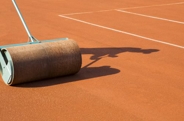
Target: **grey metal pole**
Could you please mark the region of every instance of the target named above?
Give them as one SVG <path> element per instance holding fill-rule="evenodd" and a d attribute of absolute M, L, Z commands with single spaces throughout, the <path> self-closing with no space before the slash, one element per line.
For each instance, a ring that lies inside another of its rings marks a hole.
<path fill-rule="evenodd" d="M 15 0 L 12 0 L 13 4 L 15 7 L 18 14 L 20 18 L 27 33 L 31 42 L 38 41 L 38 40 L 33 37 L 30 32 L 28 28 L 22 15 Z"/>

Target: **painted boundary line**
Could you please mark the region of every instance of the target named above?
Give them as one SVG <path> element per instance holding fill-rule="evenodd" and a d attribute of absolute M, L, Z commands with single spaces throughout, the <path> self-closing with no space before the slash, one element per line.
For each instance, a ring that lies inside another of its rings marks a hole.
<path fill-rule="evenodd" d="M 81 20 L 66 16 L 62 15 L 59 15 L 60 17 L 68 19 L 82 23 L 97 27 L 105 29 L 116 32 L 132 36 L 140 38 L 147 40 L 152 41 L 159 43 L 161 43 L 167 45 L 173 46 L 179 48 L 184 49 L 184 46 L 182 46 L 166 42 L 163 41 L 150 38 L 135 34 L 124 31 L 119 30 L 115 29 L 100 25 L 96 24 Z"/>
<path fill-rule="evenodd" d="M 120 8 L 121 9 L 125 9 L 123 10 L 128 9 L 133 9 L 144 8 L 157 7 L 166 6 L 179 5 L 184 4 L 184 2 L 180 2 L 176 3 L 172 3 L 166 4 L 154 5 L 146 6 L 134 7 Z"/>
<path fill-rule="evenodd" d="M 106 10 L 102 10 L 96 11 L 85 12 L 71 13 L 65 14 L 61 14 L 64 15 L 65 17 L 65 15 L 69 16 L 70 15 L 75 15 L 86 14 L 90 14 L 103 12 L 114 11 L 116 9 L 110 9 Z"/>
<path fill-rule="evenodd" d="M 184 24 L 184 22 L 174 20 L 163 18 L 153 16 L 142 14 L 131 12 L 130 12 L 123 10 L 117 10 L 115 11 L 126 13 L 135 15 L 140 16 L 146 17 L 149 18 L 161 20 L 171 22 L 180 24 Z"/>
<path fill-rule="evenodd" d="M 177 5 L 184 4 L 184 2 L 177 2 L 179 3 L 175 3 L 163 4 L 157 5 L 143 6 L 131 7 L 121 8 L 113 9 L 103 10 L 95 11 L 81 12 L 75 13 L 61 14 L 64 15 L 71 15 L 82 14 L 86 14 L 97 13 L 102 12 L 113 11 L 119 9 L 124 10 L 133 9 L 144 8 L 155 7 L 166 6 Z"/>

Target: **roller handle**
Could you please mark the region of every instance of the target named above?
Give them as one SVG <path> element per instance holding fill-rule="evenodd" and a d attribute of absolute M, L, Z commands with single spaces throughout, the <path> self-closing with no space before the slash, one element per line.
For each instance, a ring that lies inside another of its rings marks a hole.
<path fill-rule="evenodd" d="M 29 30 L 23 17 L 21 13 L 15 0 L 12 0 L 14 6 L 21 20 L 26 31 L 28 35 L 29 39 L 31 42 L 38 41 L 37 39 L 32 36 Z"/>

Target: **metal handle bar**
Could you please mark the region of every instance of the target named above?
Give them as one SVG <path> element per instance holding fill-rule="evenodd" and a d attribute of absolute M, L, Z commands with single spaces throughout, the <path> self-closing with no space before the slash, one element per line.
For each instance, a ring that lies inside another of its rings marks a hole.
<path fill-rule="evenodd" d="M 28 35 L 29 39 L 31 42 L 38 41 L 37 39 L 32 36 L 29 30 L 23 17 L 21 13 L 15 0 L 12 0 L 14 6 L 21 20 L 26 31 Z"/>

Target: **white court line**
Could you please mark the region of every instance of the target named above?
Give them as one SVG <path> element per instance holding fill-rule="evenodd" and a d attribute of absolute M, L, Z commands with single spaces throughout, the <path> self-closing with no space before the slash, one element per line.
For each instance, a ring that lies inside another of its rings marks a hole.
<path fill-rule="evenodd" d="M 132 9 L 143 8 L 156 7 L 166 6 L 179 5 L 184 4 L 184 2 L 177 2 L 179 3 L 175 3 L 163 4 L 157 5 L 143 6 L 134 7 L 120 8 L 121 9 L 125 10 L 128 9 Z"/>
<path fill-rule="evenodd" d="M 82 23 L 97 27 L 109 30 L 116 32 L 125 34 L 136 37 L 151 41 L 158 42 L 156 43 L 161 43 L 167 45 L 174 46 L 175 47 L 184 49 L 184 46 L 182 46 L 166 42 L 163 41 L 150 38 L 135 34 L 124 31 L 119 30 L 115 29 L 100 25 L 96 24 L 81 20 L 70 17 L 65 16 L 61 15 L 59 15 L 60 17 L 76 21 Z"/>
<path fill-rule="evenodd" d="M 63 14 L 61 15 L 73 15 L 84 14 L 88 14 L 97 13 L 110 11 L 114 11 L 116 9 L 111 9 L 107 10 L 102 10 L 96 11 L 84 12 L 73 13 Z"/>
<path fill-rule="evenodd" d="M 130 14 L 141 16 L 154 19 L 162 20 L 166 21 L 180 24 L 184 24 L 184 22 L 173 20 L 168 19 L 164 18 L 157 17 L 148 15 L 142 14 L 131 12 L 126 11 L 122 10 L 116 10 L 116 11 Z"/>
<path fill-rule="evenodd" d="M 163 4 L 156 5 L 144 6 L 130 7 L 122 8 L 113 9 L 103 10 L 95 11 L 81 12 L 75 13 L 61 14 L 64 15 L 71 15 L 84 14 L 89 14 L 102 12 L 113 11 L 119 9 L 124 10 L 131 9 L 144 8 L 153 7 L 166 6 L 177 5 L 184 4 L 184 2 L 177 2 L 179 3 L 175 3 Z"/>

